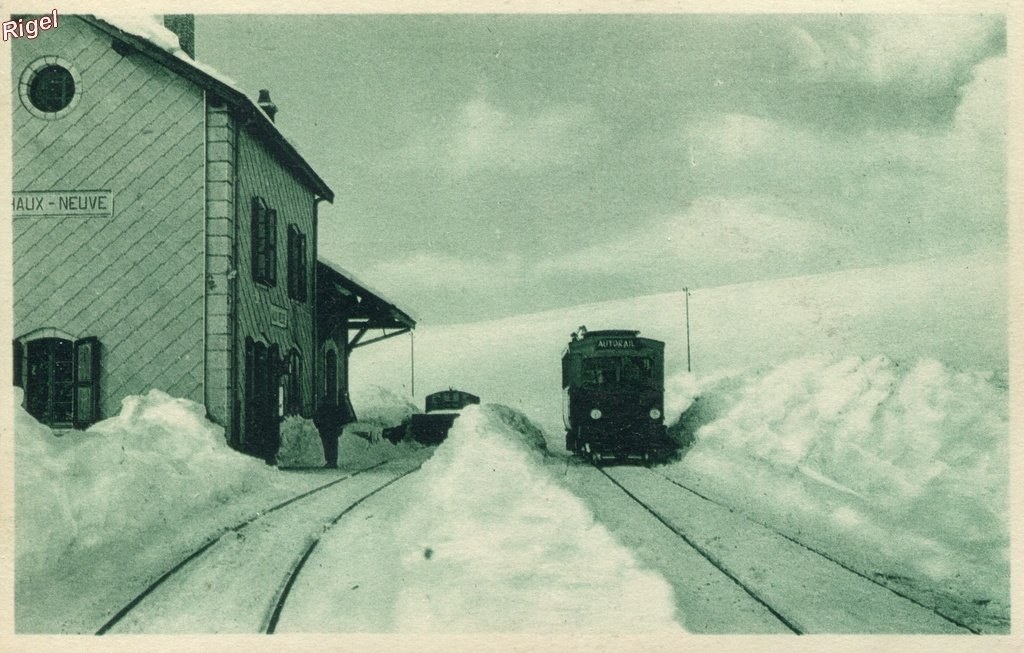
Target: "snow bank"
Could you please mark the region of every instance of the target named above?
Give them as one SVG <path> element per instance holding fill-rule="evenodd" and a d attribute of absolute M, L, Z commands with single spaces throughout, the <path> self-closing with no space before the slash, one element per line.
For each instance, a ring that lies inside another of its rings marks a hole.
<path fill-rule="evenodd" d="M 990 599 L 1008 595 L 1008 394 L 1006 378 L 1001 374 L 954 371 L 935 361 L 923 360 L 909 367 L 885 358 L 813 356 L 792 360 L 761 373 L 746 375 L 720 375 L 697 383 L 684 375 L 669 380 L 674 402 L 688 409 L 681 420 L 697 440 L 677 469 L 704 477 L 706 486 L 726 502 L 820 542 L 829 542 L 862 560 L 866 568 L 968 587 Z"/>
<path fill-rule="evenodd" d="M 512 409 L 491 405 L 465 407 L 448 436 L 422 468 L 407 495 L 416 499 L 395 525 L 395 544 L 401 567 L 402 588 L 395 605 L 394 630 L 406 632 L 578 632 L 582 629 L 609 632 L 677 631 L 672 590 L 660 576 L 640 568 L 634 558 L 609 535 L 579 499 L 554 483 L 543 466 L 544 458 L 537 445 L 544 437 Z"/>
<path fill-rule="evenodd" d="M 420 412 L 409 398 L 400 395 L 387 388 L 371 384 L 354 388 L 351 395 L 353 405 L 360 422 L 385 427 L 397 426 L 409 418 L 412 414 Z"/>
<path fill-rule="evenodd" d="M 326 461 L 321 438 L 317 429 L 311 420 L 296 416 L 290 416 L 285 418 L 281 426 L 280 433 L 281 439 L 275 462 L 279 468 L 322 467 Z"/>
<path fill-rule="evenodd" d="M 21 407 L 20 390 L 16 389 L 15 422 L 16 487 L 15 498 L 17 515 L 16 550 L 20 576 L 57 562 L 70 548 L 80 551 L 181 521 L 190 513 L 206 506 L 226 503 L 235 495 L 266 482 L 267 469 L 264 463 L 235 453 L 225 444 L 223 429 L 205 420 L 203 406 L 154 390 L 145 395 L 124 398 L 120 415 L 101 421 L 85 431 L 69 431 L 60 436 L 38 422 Z"/>

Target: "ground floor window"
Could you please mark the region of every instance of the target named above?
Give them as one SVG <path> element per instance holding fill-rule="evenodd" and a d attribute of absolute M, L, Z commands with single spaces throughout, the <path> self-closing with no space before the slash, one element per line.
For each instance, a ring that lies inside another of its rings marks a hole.
<path fill-rule="evenodd" d="M 41 423 L 56 427 L 84 428 L 97 421 L 99 414 L 100 342 L 94 337 L 72 340 L 59 337 L 42 337 L 23 342 L 15 341 L 15 381 L 24 388 L 26 410 Z"/>

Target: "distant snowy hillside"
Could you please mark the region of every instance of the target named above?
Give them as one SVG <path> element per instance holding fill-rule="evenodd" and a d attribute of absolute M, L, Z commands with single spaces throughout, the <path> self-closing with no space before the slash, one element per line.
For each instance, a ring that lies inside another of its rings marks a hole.
<path fill-rule="evenodd" d="M 699 377 L 727 369 L 766 368 L 792 358 L 818 353 L 871 357 L 881 354 L 906 365 L 920 358 L 932 358 L 958 369 L 1003 370 L 1007 368 L 1007 290 L 1005 253 L 983 252 L 971 256 L 705 289 L 692 289 L 690 298 L 692 366 Z M 421 324 L 415 332 L 415 399 L 421 409 L 424 395 L 451 386 L 478 394 L 484 402 L 499 401 L 527 413 L 553 435 L 562 429 L 559 359 L 571 332 L 584 323 L 589 329 L 630 328 L 666 342 L 666 376 L 686 371 L 685 298 L 681 292 L 590 304 L 485 322 L 443 326 Z M 373 383 L 406 395 L 410 392 L 409 339 L 398 338 L 355 351 L 351 359 L 351 379 L 354 394 Z M 548 444 L 560 449 L 557 437 Z"/>

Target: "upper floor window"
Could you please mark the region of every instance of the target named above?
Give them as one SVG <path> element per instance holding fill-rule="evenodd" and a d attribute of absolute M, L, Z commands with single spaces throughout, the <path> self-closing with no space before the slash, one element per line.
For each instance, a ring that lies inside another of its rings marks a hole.
<path fill-rule="evenodd" d="M 300 301 L 307 301 L 307 280 L 308 276 L 307 265 L 307 254 L 306 235 L 300 232 L 293 223 L 288 229 L 288 293 L 290 298 Z"/>
<path fill-rule="evenodd" d="M 268 207 L 262 198 L 254 197 L 252 203 L 251 229 L 252 233 L 252 274 L 255 281 L 271 286 L 276 286 L 277 216 L 276 210 Z"/>
<path fill-rule="evenodd" d="M 73 65 L 68 61 L 56 56 L 45 56 L 31 63 L 23 72 L 19 81 L 19 91 L 24 106 L 37 117 L 49 120 L 58 119 L 66 115 L 73 109 L 81 95 L 81 86 L 79 77 Z"/>

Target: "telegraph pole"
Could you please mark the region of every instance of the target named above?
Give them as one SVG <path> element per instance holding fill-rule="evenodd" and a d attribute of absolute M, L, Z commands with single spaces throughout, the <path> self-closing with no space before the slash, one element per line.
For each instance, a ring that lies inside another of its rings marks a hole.
<path fill-rule="evenodd" d="M 415 342 L 414 331 L 410 329 L 410 359 L 411 363 L 410 367 L 411 381 L 411 396 L 415 399 Z"/>
<path fill-rule="evenodd" d="M 687 370 L 689 374 L 691 371 L 691 358 L 690 337 L 689 314 L 689 292 L 688 287 L 684 287 L 685 303 L 686 333 L 687 357 Z"/>

